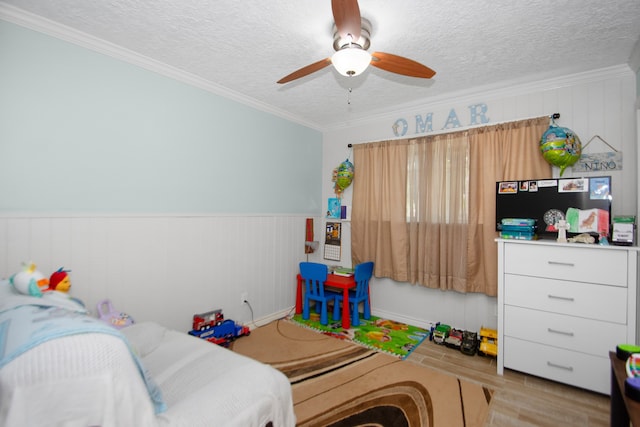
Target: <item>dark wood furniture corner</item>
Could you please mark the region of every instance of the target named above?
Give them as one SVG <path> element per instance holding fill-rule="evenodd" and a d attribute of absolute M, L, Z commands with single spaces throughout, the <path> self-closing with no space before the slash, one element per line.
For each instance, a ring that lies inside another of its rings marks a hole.
<path fill-rule="evenodd" d="M 609 352 L 611 363 L 611 386 L 610 423 L 611 427 L 628 427 L 630 420 L 633 426 L 640 427 L 640 402 L 634 400 L 627 397 L 624 390 L 625 384 L 625 380 L 627 377 L 624 361 L 618 359 L 615 352 Z"/>

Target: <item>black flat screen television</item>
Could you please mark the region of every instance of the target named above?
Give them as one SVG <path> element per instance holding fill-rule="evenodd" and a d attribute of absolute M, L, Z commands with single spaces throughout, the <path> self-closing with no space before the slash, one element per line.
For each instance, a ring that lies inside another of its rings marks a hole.
<path fill-rule="evenodd" d="M 502 220 L 506 218 L 528 218 L 536 220 L 536 235 L 557 235 L 558 230 L 555 225 L 559 219 L 571 220 L 574 227 L 566 234 L 573 235 L 585 232 L 597 235 L 599 230 L 606 229 L 607 235 L 610 228 L 612 203 L 611 176 L 599 176 L 597 177 L 545 179 L 544 180 L 504 181 L 496 182 L 496 231 L 500 231 L 502 227 Z"/>

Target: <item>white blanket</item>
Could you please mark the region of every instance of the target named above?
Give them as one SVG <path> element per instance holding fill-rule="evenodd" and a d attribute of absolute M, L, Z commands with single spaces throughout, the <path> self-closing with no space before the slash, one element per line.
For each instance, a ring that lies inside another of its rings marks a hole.
<path fill-rule="evenodd" d="M 207 427 L 212 426 L 264 426 L 270 421 L 276 427 L 294 426 L 295 422 L 290 383 L 284 374 L 274 368 L 187 334 L 170 330 L 154 323 L 138 323 L 122 330 L 138 353 L 149 372 L 161 389 L 168 409 L 158 416 L 158 424 L 164 426 Z"/>
<path fill-rule="evenodd" d="M 73 335 L 92 333 L 111 335 L 121 339 L 128 346 L 126 339 L 118 330 L 94 318 L 87 316 L 84 307 L 71 299 L 65 294 L 54 291 L 45 293 L 42 297 L 25 296 L 18 293 L 4 280 L 0 285 L 1 304 L 0 309 L 0 369 L 24 353 L 46 342 L 60 338 Z M 166 407 L 159 390 L 153 381 L 147 374 L 137 356 L 132 351 L 130 356 L 133 360 L 154 404 L 156 414 L 164 411 Z"/>
<path fill-rule="evenodd" d="M 117 331 L 125 337 L 88 331 L 43 341 L 11 356 L 0 369 L 0 426 L 69 426 L 73 427 L 100 426 L 167 426 L 206 427 L 215 426 L 262 427 L 271 422 L 274 427 L 293 427 L 295 423 L 290 383 L 286 377 L 274 368 L 182 332 L 172 331 L 154 323 L 139 323 Z M 141 364 L 160 389 L 168 409 L 156 416 L 152 401 L 131 351 L 135 353 Z M 24 301 L 10 303 L 0 280 L 0 311 L 18 311 Z M 70 302 L 62 298 L 57 304 L 66 305 Z"/>

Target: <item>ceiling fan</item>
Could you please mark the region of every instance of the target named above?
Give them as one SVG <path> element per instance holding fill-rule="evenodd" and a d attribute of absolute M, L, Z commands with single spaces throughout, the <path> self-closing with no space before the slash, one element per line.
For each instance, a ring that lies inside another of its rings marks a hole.
<path fill-rule="evenodd" d="M 371 25 L 366 19 L 362 19 L 357 0 L 332 0 L 332 8 L 335 24 L 334 45 L 335 52 L 332 56 L 301 68 L 282 78 L 276 83 L 283 84 L 303 77 L 320 70 L 332 63 L 340 74 L 347 76 L 355 76 L 361 74 L 370 65 L 374 66 L 389 72 L 412 77 L 425 78 L 432 78 L 436 72 L 430 68 L 410 59 L 389 53 L 377 52 L 371 53 L 367 52 L 370 42 Z"/>

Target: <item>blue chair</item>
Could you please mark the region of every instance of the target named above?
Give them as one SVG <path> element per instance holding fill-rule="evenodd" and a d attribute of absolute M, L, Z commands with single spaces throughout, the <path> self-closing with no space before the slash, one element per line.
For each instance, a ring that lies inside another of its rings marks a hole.
<path fill-rule="evenodd" d="M 359 319 L 359 305 L 362 301 L 364 305 L 363 310 L 363 318 L 368 320 L 371 316 L 370 310 L 369 283 L 371 276 L 372 278 L 374 262 L 366 262 L 357 265 L 355 268 L 354 277 L 356 284 L 355 290 L 349 290 L 349 300 L 346 304 L 352 304 L 351 325 L 357 326 L 360 324 Z M 334 307 L 333 317 L 335 321 L 341 318 L 340 300 L 344 304 L 342 293 L 335 295 L 336 301 Z"/>
<path fill-rule="evenodd" d="M 316 311 L 320 313 L 320 323 L 324 325 L 328 325 L 328 301 L 335 301 L 335 294 L 330 292 L 325 292 L 324 285 L 328 275 L 328 267 L 324 264 L 309 262 L 300 262 L 300 273 L 305 285 L 303 308 L 303 319 L 308 320 L 310 317 L 310 300 L 316 301 Z"/>

